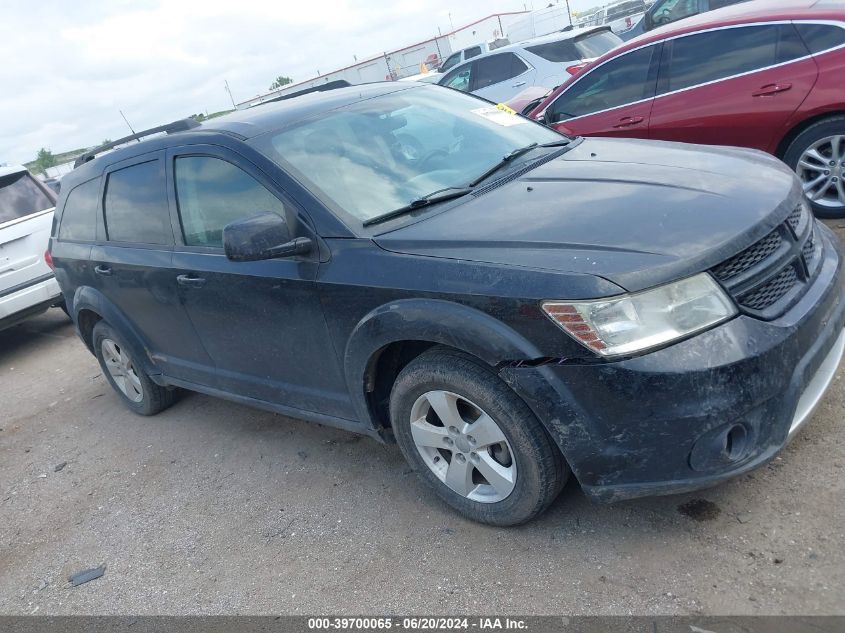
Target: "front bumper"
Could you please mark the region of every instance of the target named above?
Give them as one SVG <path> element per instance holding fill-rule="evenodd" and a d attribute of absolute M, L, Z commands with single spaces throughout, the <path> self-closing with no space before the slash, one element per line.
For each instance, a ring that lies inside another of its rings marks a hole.
<path fill-rule="evenodd" d="M 825 245 L 820 273 L 800 301 L 781 317 L 769 322 L 742 315 L 709 331 L 656 352 L 627 360 L 578 365 L 566 364 L 502 369 L 501 376 L 522 396 L 556 440 L 586 494 L 603 501 L 682 492 L 710 486 L 753 469 L 771 460 L 809 419 L 832 380 L 845 348 L 845 278 L 837 239 L 828 229 L 818 226 Z"/>

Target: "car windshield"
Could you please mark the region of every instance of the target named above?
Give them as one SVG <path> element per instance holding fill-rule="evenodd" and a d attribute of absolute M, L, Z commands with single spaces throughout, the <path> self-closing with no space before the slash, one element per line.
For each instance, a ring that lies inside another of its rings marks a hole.
<path fill-rule="evenodd" d="M 576 38 L 575 43 L 575 47 L 579 51 L 581 59 L 592 58 L 601 56 L 623 43 L 623 41 L 620 37 L 609 30 L 603 30 Z"/>
<path fill-rule="evenodd" d="M 334 211 L 358 223 L 389 213 L 433 192 L 453 187 L 464 187 L 500 161 L 508 153 L 528 145 L 559 142 L 564 139 L 560 134 L 474 97 L 440 87 L 420 85 L 349 105 L 256 138 L 253 142 L 258 149 L 297 178 Z"/>

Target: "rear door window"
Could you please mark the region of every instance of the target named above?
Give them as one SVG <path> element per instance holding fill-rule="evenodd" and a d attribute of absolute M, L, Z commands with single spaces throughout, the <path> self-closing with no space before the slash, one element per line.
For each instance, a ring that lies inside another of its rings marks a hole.
<path fill-rule="evenodd" d="M 475 74 L 473 90 L 478 90 L 499 83 L 523 73 L 527 68 L 524 62 L 512 53 L 503 53 L 480 58 L 475 63 Z"/>
<path fill-rule="evenodd" d="M 803 41 L 812 53 L 816 54 L 845 45 L 845 29 L 837 26 L 826 24 L 819 24 L 799 23 L 795 25 Z"/>
<path fill-rule="evenodd" d="M 165 191 L 163 164 L 162 160 L 153 160 L 113 171 L 108 174 L 104 204 L 107 237 L 109 241 L 163 245 L 173 244 L 173 236 Z"/>
<path fill-rule="evenodd" d="M 177 200 L 186 246 L 222 247 L 223 228 L 231 222 L 263 212 L 273 212 L 285 218 L 284 205 L 269 190 L 240 168 L 224 160 L 209 156 L 183 156 L 175 159 L 175 179 Z"/>
<path fill-rule="evenodd" d="M 792 25 L 764 25 L 722 29 L 679 38 L 669 43 L 666 67 L 662 73 L 669 79 L 661 86 L 660 92 L 669 92 L 707 83 L 758 70 L 798 58 L 807 54 Z"/>
<path fill-rule="evenodd" d="M 598 67 L 584 76 L 563 93 L 548 107 L 547 118 L 551 123 L 575 117 L 587 115 L 653 97 L 655 88 L 650 72 L 655 46 L 648 46 L 625 54 Z"/>
<path fill-rule="evenodd" d="M 96 216 L 98 205 L 98 199 L 100 191 L 100 179 L 96 178 L 73 188 L 67 196 L 61 219 L 61 224 L 59 230 L 58 239 L 63 240 L 86 241 L 94 241 L 96 233 Z"/>
<path fill-rule="evenodd" d="M 53 200 L 41 189 L 27 171 L 0 176 L 0 224 L 14 220 L 42 211 L 49 209 L 54 206 Z"/>

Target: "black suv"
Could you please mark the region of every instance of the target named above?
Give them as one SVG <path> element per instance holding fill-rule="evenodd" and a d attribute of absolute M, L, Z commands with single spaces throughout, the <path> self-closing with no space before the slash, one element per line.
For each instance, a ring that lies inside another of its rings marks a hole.
<path fill-rule="evenodd" d="M 568 138 L 482 100 L 435 86 L 389 83 L 337 89 L 254 108 L 119 149 L 83 163 L 64 179 L 50 246 L 56 273 L 81 337 L 126 405 L 140 414 L 154 414 L 174 402 L 175 388 L 184 388 L 396 442 L 409 462 L 447 503 L 473 519 L 501 526 L 526 521 L 550 505 L 572 472 L 588 496 L 606 501 L 707 486 L 759 466 L 774 456 L 809 416 L 832 378 L 845 346 L 842 259 L 833 233 L 812 218 L 795 175 L 776 159 L 755 151 L 628 140 Z"/>

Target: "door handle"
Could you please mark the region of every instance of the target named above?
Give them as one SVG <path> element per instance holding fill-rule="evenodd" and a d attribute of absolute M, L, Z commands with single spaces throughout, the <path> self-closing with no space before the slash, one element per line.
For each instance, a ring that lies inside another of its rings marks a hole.
<path fill-rule="evenodd" d="M 636 116 L 632 117 L 624 117 L 619 120 L 619 123 L 613 126 L 615 128 L 620 128 L 629 127 L 635 125 L 644 121 L 644 117 L 640 116 Z"/>
<path fill-rule="evenodd" d="M 109 276 L 113 274 L 111 267 L 104 265 L 97 265 L 94 269 L 95 273 L 99 275 L 105 276 Z"/>
<path fill-rule="evenodd" d="M 182 286 L 189 287 L 201 287 L 205 285 L 206 281 L 205 279 L 190 275 L 183 274 L 177 276 L 177 283 Z"/>
<path fill-rule="evenodd" d="M 519 87 L 523 86 L 528 82 L 524 81 L 520 81 L 522 82 L 518 82 L 512 85 L 512 87 Z"/>
<path fill-rule="evenodd" d="M 763 96 L 770 96 L 782 92 L 790 90 L 792 87 L 792 83 L 775 83 L 763 86 L 759 89 L 753 92 L 752 96 L 756 97 Z"/>

